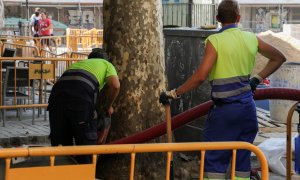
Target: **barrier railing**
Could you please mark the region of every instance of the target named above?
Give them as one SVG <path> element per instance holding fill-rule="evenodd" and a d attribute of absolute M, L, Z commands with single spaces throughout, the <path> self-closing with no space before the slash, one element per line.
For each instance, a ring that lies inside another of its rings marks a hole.
<path fill-rule="evenodd" d="M 87 59 L 90 52 L 90 51 L 86 52 L 71 52 L 70 57 L 70 58 L 74 58 Z"/>
<path fill-rule="evenodd" d="M 41 37 L 19 36 L 10 36 L 0 37 L 0 45 L 1 51 L 3 48 L 3 43 L 15 44 L 27 46 L 31 46 L 37 48 L 39 53 L 34 55 L 39 57 L 40 52 L 44 49 L 56 54 L 61 54 L 65 52 L 84 52 L 91 51 L 92 48 L 98 47 L 102 47 L 103 39 L 103 29 L 92 29 L 90 30 L 82 30 L 73 32 L 69 33 L 65 36 L 47 36 Z"/>
<path fill-rule="evenodd" d="M 101 29 L 96 29 L 94 28 L 90 30 L 84 29 L 73 29 L 67 28 L 66 33 L 66 47 L 67 47 L 73 51 L 86 51 L 92 49 L 90 48 L 98 47 L 102 47 L 103 39 L 103 30 Z"/>
<path fill-rule="evenodd" d="M 286 147 L 287 157 L 287 174 L 286 179 L 289 180 L 293 179 L 295 177 L 296 179 L 296 177 L 300 179 L 300 175 L 297 175 L 295 171 L 292 168 L 292 137 L 293 139 L 292 132 L 292 118 L 295 111 L 299 102 L 297 102 L 291 107 L 288 113 L 287 120 L 287 127 L 286 125 L 287 135 L 286 137 L 287 141 Z"/>
<path fill-rule="evenodd" d="M 25 41 L 14 41 L 13 43 L 5 42 L 3 43 L 2 47 L 1 52 L 4 52 L 6 48 L 11 49 L 17 50 L 16 51 L 15 56 L 18 57 L 33 57 L 40 56 L 40 51 L 36 46 L 28 45 L 27 45 Z"/>
<path fill-rule="evenodd" d="M 0 41 L 10 43 L 20 44 L 34 46 L 40 51 L 44 46 L 45 45 L 49 44 L 49 45 L 54 48 L 49 50 L 51 50 L 56 51 L 58 47 L 62 45 L 62 39 L 66 38 L 63 36 L 45 36 L 41 37 L 23 36 L 7 36 L 1 37 L 0 35 Z"/>
<path fill-rule="evenodd" d="M 3 112 L 3 126 L 5 126 L 5 115 L 6 109 L 14 109 L 29 108 L 33 108 L 32 104 L 39 106 L 46 107 L 47 99 L 47 93 L 50 93 L 47 90 L 47 85 L 49 81 L 55 83 L 56 81 L 69 66 L 74 62 L 82 60 L 77 58 L 38 58 L 22 57 L 21 62 L 19 57 L 0 57 L 0 84 L 1 82 L 0 91 L 0 108 Z M 34 98 L 36 88 L 38 92 L 38 102 L 36 103 Z M 5 103 L 7 99 L 12 99 L 12 104 L 7 104 Z M 20 105 L 19 100 L 24 100 L 23 105 Z M 33 117 L 32 121 L 33 125 L 35 120 Z M 39 83 L 33 83 L 37 81 Z M 19 65 L 22 64 L 22 67 Z"/>
<path fill-rule="evenodd" d="M 42 179 L 47 180 L 58 178 L 56 179 L 61 179 L 65 178 L 75 180 L 90 179 L 94 179 L 95 175 L 97 155 L 100 154 L 131 154 L 130 169 L 129 173 L 130 180 L 134 180 L 135 164 L 135 158 L 137 153 L 143 153 L 166 152 L 168 156 L 166 166 L 166 179 L 169 180 L 170 174 L 170 167 L 171 155 L 173 152 L 190 151 L 199 151 L 201 158 L 199 179 L 204 180 L 204 167 L 205 151 L 210 150 L 232 150 L 232 160 L 231 179 L 234 180 L 235 176 L 236 162 L 236 153 L 238 149 L 248 150 L 252 152 L 257 156 L 261 166 L 261 180 L 268 180 L 268 166 L 267 161 L 262 151 L 254 145 L 244 142 L 231 142 L 201 143 L 170 143 L 148 144 L 138 144 L 108 145 L 86 146 L 44 147 L 2 149 L 0 152 L 0 158 L 5 158 L 6 166 L 5 180 L 15 180 L 24 179 L 37 180 Z M 49 166 L 37 167 L 15 168 L 10 168 L 11 158 L 20 157 L 34 157 L 36 156 L 50 156 L 50 162 Z M 93 160 L 91 164 L 61 165 L 55 167 L 55 156 L 76 155 L 85 155 L 90 154 L 93 156 Z"/>
<path fill-rule="evenodd" d="M 56 69 L 55 75 L 56 79 L 61 76 L 66 69 L 73 61 L 65 62 L 67 61 L 58 61 L 60 62 L 55 62 L 55 71 Z M 65 59 L 69 58 L 69 54 L 68 52 L 60 53 L 62 54 L 57 54 L 47 50 L 43 49 L 41 51 L 41 57 L 48 58 L 61 58 Z M 45 61 L 44 65 L 45 64 L 51 64 L 51 61 Z"/>

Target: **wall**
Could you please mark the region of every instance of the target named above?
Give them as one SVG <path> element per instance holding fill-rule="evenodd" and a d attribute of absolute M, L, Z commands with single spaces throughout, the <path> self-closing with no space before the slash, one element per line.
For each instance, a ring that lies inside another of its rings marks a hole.
<path fill-rule="evenodd" d="M 283 33 L 284 33 L 297 39 L 300 40 L 300 24 L 284 24 L 283 27 Z"/>
<path fill-rule="evenodd" d="M 204 51 L 204 40 L 211 34 L 217 33 L 217 30 L 201 30 L 194 28 L 164 28 L 165 42 L 165 55 L 166 67 L 168 83 L 168 89 L 178 88 L 177 87 L 185 82 L 195 71 L 198 67 L 202 59 Z M 188 93 L 186 93 L 178 100 L 172 101 L 171 108 L 172 116 L 174 116 L 185 111 L 210 99 L 210 90 L 211 90 L 209 82 L 205 81 L 201 86 L 194 90 Z M 202 127 L 205 117 L 200 119 L 182 127 L 176 130 L 175 131 L 175 140 L 179 142 L 184 142 L 201 141 Z"/>
<path fill-rule="evenodd" d="M 188 0 L 162 0 L 162 3 L 165 4 L 178 3 L 187 3 L 190 1 Z"/>
<path fill-rule="evenodd" d="M 82 5 L 81 7 L 82 17 L 80 12 L 77 4 L 63 5 L 59 6 L 58 4 L 56 8 L 56 6 L 52 4 L 48 6 L 44 4 L 40 5 L 35 5 L 31 4 L 29 8 L 29 18 L 33 14 L 36 7 L 39 7 L 49 13 L 49 15 L 52 19 L 61 23 L 71 28 L 85 28 L 89 29 L 94 28 L 101 28 L 103 27 L 102 4 Z M 27 10 L 26 6 L 23 6 L 19 3 L 5 3 L 5 17 L 14 17 L 27 19 Z"/>
<path fill-rule="evenodd" d="M 271 30 L 274 32 L 278 32 L 282 31 L 283 25 L 283 24 L 287 23 L 292 20 L 293 15 L 295 11 L 290 10 L 294 7 L 292 7 L 288 6 L 288 7 L 281 5 L 258 5 L 251 5 L 253 6 L 247 5 L 241 5 L 241 19 L 240 23 L 242 28 L 256 33 L 265 32 L 263 31 Z"/>
<path fill-rule="evenodd" d="M 204 3 L 213 4 L 211 3 L 216 2 L 219 0 L 162 0 L 163 5 L 164 4 L 169 3 L 190 3 L 188 2 L 192 1 L 192 3 Z"/>
<path fill-rule="evenodd" d="M 163 5 L 163 22 L 164 26 L 171 25 L 175 26 L 188 27 L 186 26 L 195 27 L 199 27 L 203 25 L 214 24 L 215 22 L 215 5 L 214 5 L 210 3 L 206 4 L 202 3 L 191 3 L 193 4 L 187 3 L 166 3 L 164 4 Z"/>

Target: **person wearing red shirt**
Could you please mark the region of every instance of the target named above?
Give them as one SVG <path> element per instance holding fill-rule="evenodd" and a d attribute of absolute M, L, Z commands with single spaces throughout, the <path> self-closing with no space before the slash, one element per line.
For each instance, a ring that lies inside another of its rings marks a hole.
<path fill-rule="evenodd" d="M 48 18 L 46 12 L 41 12 L 41 19 L 39 21 L 39 34 L 41 37 L 46 36 L 51 36 L 51 30 L 53 25 L 52 24 L 51 19 Z M 41 42 L 43 49 L 46 44 L 51 52 L 52 50 L 51 46 L 50 48 L 50 43 L 49 39 L 42 39 Z"/>

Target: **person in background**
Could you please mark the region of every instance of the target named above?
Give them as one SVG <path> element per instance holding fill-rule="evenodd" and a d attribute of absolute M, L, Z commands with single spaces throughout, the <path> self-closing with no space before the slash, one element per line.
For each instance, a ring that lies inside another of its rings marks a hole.
<path fill-rule="evenodd" d="M 52 146 L 56 146 L 60 145 L 67 146 L 73 146 L 73 137 L 76 145 L 96 145 L 98 137 L 97 132 L 97 123 L 94 117 L 94 113 L 98 104 L 97 99 L 101 100 L 102 98 L 98 96 L 100 91 L 105 86 L 107 86 L 103 99 L 106 99 L 104 109 L 107 116 L 110 117 L 114 111 L 113 107 L 113 103 L 119 92 L 120 86 L 119 80 L 115 68 L 111 63 L 107 61 L 108 57 L 103 49 L 95 48 L 89 55 L 87 60 L 80 61 L 72 64 L 69 69 L 65 71 L 59 79 L 54 85 L 51 92 L 48 103 L 49 103 L 48 107 L 50 123 L 50 137 Z M 79 163 L 91 163 L 91 156 L 87 156 L 77 156 L 76 159 Z"/>
<path fill-rule="evenodd" d="M 35 8 L 35 10 L 34 15 L 33 13 L 30 19 L 30 25 L 32 33 L 32 34 L 34 37 L 38 37 L 39 35 L 39 21 L 41 18 L 40 11 L 41 11 L 39 7 Z"/>
<path fill-rule="evenodd" d="M 42 37 L 51 36 L 51 30 L 53 27 L 51 19 L 50 20 L 47 16 L 47 13 L 42 11 L 41 14 L 41 19 L 39 21 L 39 36 Z M 52 48 L 51 47 L 49 38 L 44 38 L 46 39 L 41 39 L 41 44 L 43 48 L 46 46 L 48 47 L 51 52 L 52 50 Z"/>
<path fill-rule="evenodd" d="M 54 36 L 53 31 L 53 27 L 54 29 L 53 25 L 52 16 L 49 15 L 48 18 L 51 20 L 52 24 L 52 28 L 50 30 L 50 36 Z"/>
<path fill-rule="evenodd" d="M 254 34 L 250 32 L 241 31 L 237 26 L 240 20 L 240 14 L 239 5 L 236 0 L 223 0 L 218 7 L 217 20 L 223 25 L 218 34 L 210 35 L 207 39 L 204 54 L 200 65 L 193 75 L 184 83 L 176 89 L 161 93 L 160 98 L 160 102 L 164 104 L 168 103 L 170 99 L 177 99 L 183 94 L 201 85 L 208 76 L 212 88 L 211 93 L 211 97 L 214 104 L 211 109 L 204 127 L 204 141 L 209 142 L 238 141 L 253 143 L 258 130 L 258 126 L 255 103 L 254 104 L 253 95 L 257 86 L 262 80 L 270 75 L 279 68 L 286 59 L 284 55 L 272 45 L 268 44 Z M 226 172 L 232 156 L 232 151 L 206 151 L 204 168 L 205 174 L 205 179 L 226 179 Z M 236 170 L 234 179 L 243 180 L 250 180 L 250 151 L 242 150 L 238 150 L 236 157 Z M 254 66 L 257 52 L 270 59 L 264 69 L 254 76 L 250 77 Z"/>

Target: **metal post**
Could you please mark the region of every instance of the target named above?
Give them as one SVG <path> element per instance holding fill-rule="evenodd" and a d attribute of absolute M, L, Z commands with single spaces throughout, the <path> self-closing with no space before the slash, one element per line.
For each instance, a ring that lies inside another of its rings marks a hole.
<path fill-rule="evenodd" d="M 83 13 L 82 12 L 80 0 L 79 1 L 78 7 L 79 9 L 79 27 L 81 30 L 82 26 L 82 19 L 83 21 L 82 17 Z"/>
<path fill-rule="evenodd" d="M 31 22 L 30 18 L 29 5 L 29 0 L 26 0 L 26 4 L 27 14 L 27 19 L 29 22 L 27 25 L 27 33 L 25 33 L 25 36 L 28 36 L 26 35 L 30 36 L 31 31 L 30 27 L 31 29 L 30 24 L 30 20 Z"/>
<path fill-rule="evenodd" d="M 192 12 L 193 0 L 189 0 L 188 7 L 188 20 L 187 25 L 188 27 L 192 27 L 192 15 L 193 13 Z"/>
<path fill-rule="evenodd" d="M 297 108 L 294 110 L 298 112 L 299 116 L 299 125 L 300 123 L 300 103 L 298 103 Z M 299 133 L 299 128 L 298 131 Z"/>
<path fill-rule="evenodd" d="M 212 0 L 213 11 L 212 16 L 213 14 L 213 24 L 216 25 L 217 25 L 216 17 L 217 13 L 217 11 L 216 13 L 217 9 L 216 5 L 217 7 L 216 2 L 215 0 Z"/>
<path fill-rule="evenodd" d="M 295 139 L 295 171 L 297 175 L 300 175 L 300 151 L 299 153 L 300 147 L 300 103 L 298 103 L 297 108 L 294 110 L 298 112 L 299 116 L 299 122 L 297 126 L 298 135 L 297 136 Z"/>
<path fill-rule="evenodd" d="M 26 0 L 26 4 L 27 14 L 27 19 L 29 19 L 29 11 L 28 0 Z"/>

